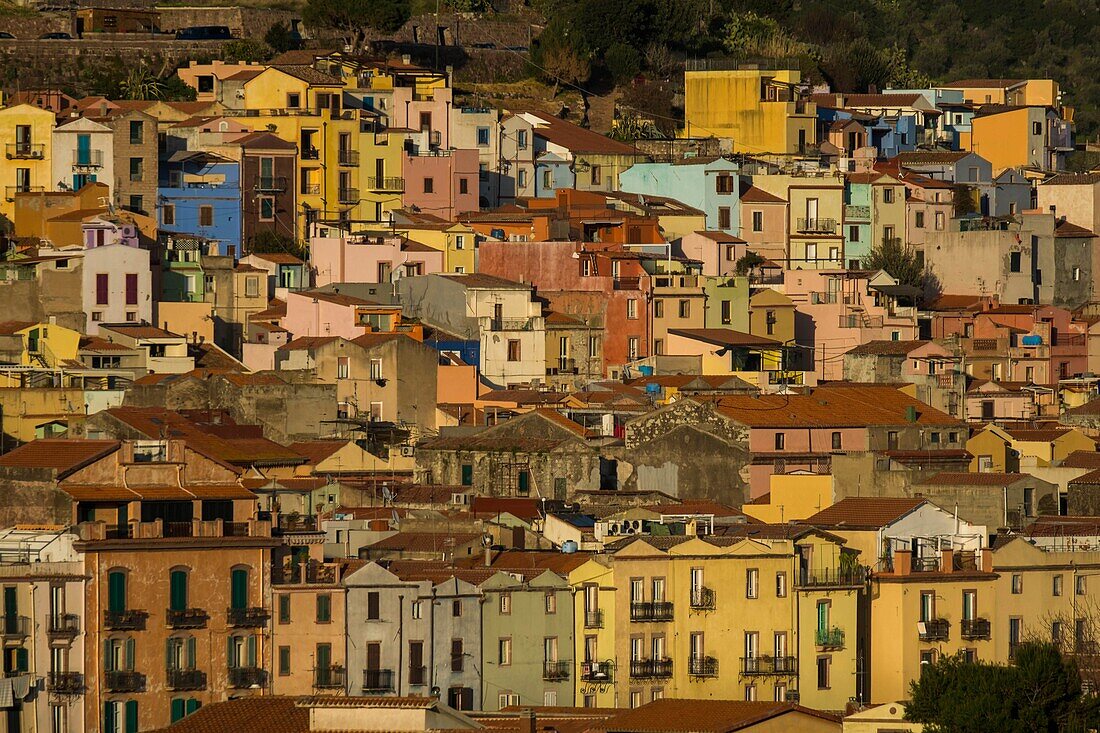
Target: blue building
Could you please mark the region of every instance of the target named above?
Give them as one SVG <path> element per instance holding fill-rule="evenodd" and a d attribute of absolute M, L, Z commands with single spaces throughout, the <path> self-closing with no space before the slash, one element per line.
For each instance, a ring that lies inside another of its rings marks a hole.
<path fill-rule="evenodd" d="M 546 151 L 536 156 L 535 163 L 535 196 L 539 198 L 556 198 L 556 190 L 574 188 L 576 183 L 576 176 L 572 168 L 571 161 L 552 151 Z M 539 144 L 540 138 L 535 137 L 536 149 Z"/>
<path fill-rule="evenodd" d="M 161 231 L 194 235 L 210 241 L 209 255 L 240 255 L 242 196 L 239 162 L 205 151 L 183 150 L 172 153 L 159 167 L 158 198 L 159 223 Z"/>
<path fill-rule="evenodd" d="M 685 158 L 675 163 L 637 163 L 620 174 L 620 189 L 624 192 L 668 197 L 704 212 L 706 216 L 706 230 L 722 231 L 734 236 L 740 236 L 740 180 L 738 164 L 720 157 Z"/>

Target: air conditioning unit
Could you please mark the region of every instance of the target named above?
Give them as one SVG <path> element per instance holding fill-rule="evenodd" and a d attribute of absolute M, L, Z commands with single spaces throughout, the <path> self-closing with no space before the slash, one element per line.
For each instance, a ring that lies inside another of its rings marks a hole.
<path fill-rule="evenodd" d="M 608 522 L 606 532 L 607 536 L 615 536 L 620 534 L 620 526 L 618 522 Z"/>
<path fill-rule="evenodd" d="M 400 449 L 400 455 L 403 457 L 414 457 L 415 453 L 415 446 L 407 445 L 403 445 Z"/>
<path fill-rule="evenodd" d="M 453 493 L 452 496 L 451 503 L 455 505 L 466 505 L 469 499 L 468 495 L 464 493 Z"/>

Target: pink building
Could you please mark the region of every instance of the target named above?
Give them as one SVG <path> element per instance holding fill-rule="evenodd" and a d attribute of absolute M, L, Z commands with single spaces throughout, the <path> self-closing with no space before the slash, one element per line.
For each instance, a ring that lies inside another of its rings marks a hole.
<path fill-rule="evenodd" d="M 679 241 L 682 254 L 687 258 L 697 260 L 703 263 L 702 274 L 709 276 L 721 276 L 734 274 L 735 265 L 748 249 L 746 242 L 738 237 L 719 231 L 696 231 L 681 237 Z"/>
<path fill-rule="evenodd" d="M 876 272 L 835 270 L 789 270 L 784 272 L 784 292 L 795 305 L 798 313 L 809 317 L 796 319 L 796 342 L 804 348 L 802 368 L 814 372 L 820 380 L 843 379 L 843 354 L 855 346 L 877 340 L 908 341 L 917 339 L 918 331 L 915 307 L 909 304 L 916 294 L 883 271 Z"/>
<path fill-rule="evenodd" d="M 402 161 L 405 186 L 403 197 L 403 207 L 416 207 L 421 211 L 452 221 L 458 214 L 479 210 L 479 154 L 477 150 L 461 150 L 426 148 L 408 144 Z"/>
<path fill-rule="evenodd" d="M 389 283 L 398 277 L 439 273 L 444 271 L 444 252 L 403 237 L 380 233 L 345 238 L 331 237 L 313 237 L 310 242 L 310 262 L 313 269 L 316 286 L 322 287 L 331 283 Z"/>
<path fill-rule="evenodd" d="M 450 109 L 452 101 L 452 91 L 449 87 L 432 89 L 429 93 L 418 93 L 415 85 L 397 86 L 393 89 L 393 104 L 391 110 L 393 122 L 392 127 L 418 131 L 428 131 L 433 146 L 445 149 L 450 148 Z"/>
<path fill-rule="evenodd" d="M 740 195 L 741 236 L 745 242 L 746 249 L 766 258 L 782 262 L 788 258 L 788 203 L 783 199 L 754 186 L 749 186 Z"/>
<path fill-rule="evenodd" d="M 287 311 L 282 323 L 283 327 L 290 332 L 291 338 L 333 336 L 337 336 L 350 340 L 362 335 L 365 331 L 365 327 L 359 323 L 358 307 L 378 305 L 371 301 L 341 293 L 314 290 L 308 291 L 288 292 L 286 304 Z"/>

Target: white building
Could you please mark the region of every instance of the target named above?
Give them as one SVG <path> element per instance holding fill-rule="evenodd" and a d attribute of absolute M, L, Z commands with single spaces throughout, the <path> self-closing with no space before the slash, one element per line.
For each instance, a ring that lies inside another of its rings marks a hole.
<path fill-rule="evenodd" d="M 78 190 L 88 183 L 101 182 L 111 186 L 114 181 L 114 154 L 113 147 L 114 133 L 111 128 L 87 118 L 79 118 L 73 121 L 55 128 L 52 135 L 52 180 L 49 188 Z"/>
<path fill-rule="evenodd" d="M 152 322 L 153 298 L 149 251 L 124 244 L 111 244 L 84 250 L 82 277 L 83 309 L 86 313 L 87 335 L 98 335 L 100 324 L 118 323 L 139 324 Z"/>

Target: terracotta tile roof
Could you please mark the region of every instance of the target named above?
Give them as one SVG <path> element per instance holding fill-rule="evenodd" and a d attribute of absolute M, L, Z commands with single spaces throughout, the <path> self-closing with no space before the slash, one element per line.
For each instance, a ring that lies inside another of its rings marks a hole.
<path fill-rule="evenodd" d="M 755 186 L 749 186 L 746 190 L 741 193 L 740 198 L 741 202 L 746 203 L 786 203 L 786 200 Z"/>
<path fill-rule="evenodd" d="M 739 347 L 780 347 L 781 343 L 773 339 L 746 333 L 726 328 L 690 328 L 688 329 L 669 329 L 668 334 L 675 335 L 718 346 Z"/>
<path fill-rule="evenodd" d="M 405 581 L 427 581 L 437 585 L 454 578 L 476 585 L 485 582 L 499 571 L 484 567 L 470 567 L 454 566 L 449 563 L 419 560 L 397 560 L 389 563 L 387 569 Z"/>
<path fill-rule="evenodd" d="M 308 463 L 315 466 L 349 444 L 349 440 L 314 440 L 291 443 L 288 447 L 296 453 L 305 457 Z"/>
<path fill-rule="evenodd" d="M 339 305 L 379 305 L 373 301 L 341 293 L 330 291 L 313 290 L 311 291 L 301 291 L 293 294 L 299 296 L 323 301 Z"/>
<path fill-rule="evenodd" d="M 861 184 L 869 184 L 873 183 L 881 178 L 887 177 L 886 174 L 876 171 L 868 171 L 860 173 L 849 173 L 844 176 L 848 183 Z"/>
<path fill-rule="evenodd" d="M 962 426 L 960 421 L 904 394 L 891 385 L 846 385 L 820 386 L 809 394 L 744 396 L 740 395 L 725 396 L 716 401 L 718 411 L 727 417 L 750 427 L 808 428 L 813 427 L 858 427 L 900 425 L 910 424 L 908 410 L 912 407 L 916 413 L 915 424 L 931 426 Z M 705 402 L 704 398 L 693 398 Z"/>
<path fill-rule="evenodd" d="M 117 450 L 121 442 L 114 440 L 37 439 L 18 447 L 0 457 L 0 467 L 37 468 L 51 469 L 58 472 L 59 477 L 93 462 Z"/>
<path fill-rule="evenodd" d="M 367 546 L 368 550 L 420 552 L 441 552 L 445 550 L 480 542 L 482 534 L 477 532 L 410 532 L 401 532 Z"/>
<path fill-rule="evenodd" d="M 1100 469 L 1100 452 L 1079 450 L 1073 452 L 1066 457 L 1059 465 L 1063 467 L 1076 468 L 1081 468 Z"/>
<path fill-rule="evenodd" d="M 276 65 L 269 65 L 269 67 L 296 78 L 311 85 L 324 86 L 343 86 L 343 81 L 336 77 L 326 73 L 319 71 L 308 64 L 280 64 Z"/>
<path fill-rule="evenodd" d="M 701 699 L 682 699 L 664 698 L 621 713 L 609 719 L 598 728 L 609 733 L 726 733 L 739 730 L 785 715 L 792 715 L 796 718 L 802 715 L 835 721 L 838 732 L 840 728 L 839 718 L 790 703 L 777 702 Z M 780 730 L 784 727 L 780 724 L 774 730 Z M 798 726 L 792 719 L 791 726 Z"/>
<path fill-rule="evenodd" d="M 1100 485 L 1100 469 L 1097 469 L 1069 481 L 1068 484 L 1096 485 Z"/>
<path fill-rule="evenodd" d="M 525 570 L 550 571 L 564 576 L 590 559 L 590 554 L 581 552 L 569 554 L 555 551 L 523 550 L 506 550 L 492 556 L 490 567 L 494 570 L 519 571 Z M 477 559 L 471 558 L 470 562 L 484 563 L 484 557 L 480 555 Z"/>
<path fill-rule="evenodd" d="M 439 277 L 456 282 L 469 289 L 484 289 L 531 290 L 532 286 L 527 284 L 483 273 L 470 273 L 466 274 L 452 273 L 440 273 Z"/>
<path fill-rule="evenodd" d="M 696 230 L 694 234 L 705 237 L 718 243 L 731 244 L 745 243 L 745 240 L 727 233 L 718 231 L 712 231 Z"/>
<path fill-rule="evenodd" d="M 185 337 L 180 335 L 152 325 L 108 324 L 100 324 L 99 329 L 115 332 L 136 339 L 181 339 Z"/>
<path fill-rule="evenodd" d="M 30 321 L 2 321 L 0 324 L 0 335 L 7 336 L 14 335 L 18 332 L 36 325 L 36 322 Z"/>
<path fill-rule="evenodd" d="M 1023 530 L 1022 535 L 1030 537 L 1092 536 L 1100 536 L 1100 517 L 1092 516 L 1040 516 L 1030 525 Z"/>
<path fill-rule="evenodd" d="M 255 313 L 250 316 L 250 320 L 264 320 L 281 318 L 286 316 L 287 310 L 286 302 L 282 300 L 273 298 L 269 303 L 265 310 Z"/>
<path fill-rule="evenodd" d="M 558 426 L 563 428 L 582 438 L 589 438 L 590 432 L 585 428 L 556 410 L 551 408 L 537 408 L 534 412 Z"/>
<path fill-rule="evenodd" d="M 1071 409 L 1065 411 L 1064 415 L 1072 416 L 1079 415 L 1083 416 L 1100 415 L 1100 397 Z"/>
<path fill-rule="evenodd" d="M 1000 487 L 1015 483 L 1027 478 L 1032 478 L 1029 474 L 988 472 L 982 473 L 960 472 L 942 472 L 918 482 L 922 485 L 957 486 L 985 486 Z"/>
<path fill-rule="evenodd" d="M 1100 182 L 1100 172 L 1092 172 L 1090 173 L 1064 173 L 1056 175 L 1042 183 L 1041 186 L 1056 185 L 1093 185 Z"/>
<path fill-rule="evenodd" d="M 287 65 L 312 65 L 317 59 L 330 56 L 335 53 L 335 49 L 297 49 L 286 51 L 278 54 L 268 62 L 272 64 Z"/>
<path fill-rule="evenodd" d="M 1018 440 L 1027 441 L 1054 441 L 1068 433 L 1071 432 L 1071 428 L 1029 429 L 1006 428 L 1005 432 L 1013 438 Z"/>
<path fill-rule="evenodd" d="M 223 733 L 230 730 L 245 733 L 258 730 L 267 733 L 310 733 L 309 710 L 298 705 L 295 698 L 275 696 L 249 697 L 206 705 L 168 728 L 160 729 L 166 733 Z"/>
<path fill-rule="evenodd" d="M 475 496 L 471 499 L 470 512 L 474 515 L 494 515 L 502 513 L 508 513 L 520 519 L 531 520 L 541 516 L 538 499 L 517 497 L 497 497 Z"/>
<path fill-rule="evenodd" d="M 905 356 L 912 351 L 929 343 L 929 341 L 921 340 L 908 341 L 874 340 L 848 350 L 846 354 L 861 355 Z"/>
<path fill-rule="evenodd" d="M 632 146 L 544 113 L 532 110 L 523 112 L 540 120 L 532 134 L 542 137 L 573 152 L 633 155 L 638 152 Z"/>
<path fill-rule="evenodd" d="M 854 107 L 901 107 L 910 106 L 923 99 L 923 95 L 915 93 L 849 94 L 820 93 L 811 95 L 811 101 L 820 106 L 836 109 L 838 100 L 841 108 Z"/>
<path fill-rule="evenodd" d="M 735 517 L 746 516 L 737 508 L 715 501 L 700 499 L 698 500 L 689 500 L 678 503 L 667 503 L 650 505 L 642 507 L 657 513 L 669 515 L 678 514 L 712 514 L 717 517 Z"/>
<path fill-rule="evenodd" d="M 978 307 L 982 301 L 982 297 L 978 295 L 965 295 L 945 294 L 939 296 L 936 300 L 927 306 L 928 310 L 938 311 L 951 310 L 965 310 Z"/>
<path fill-rule="evenodd" d="M 806 524 L 823 527 L 857 526 L 884 527 L 896 521 L 927 502 L 923 498 L 901 497 L 847 497 L 802 521 Z"/>
<path fill-rule="evenodd" d="M 902 152 L 897 155 L 897 160 L 902 166 L 909 165 L 932 164 L 949 164 L 954 163 L 972 154 L 968 151 L 918 151 L 908 151 Z"/>
<path fill-rule="evenodd" d="M 312 350 L 336 341 L 341 340 L 341 337 L 335 336 L 300 336 L 281 346 L 276 350 L 281 351 Z"/>
<path fill-rule="evenodd" d="M 372 333 L 374 332 L 361 335 L 350 341 L 364 349 L 370 349 L 397 339 L 410 338 L 407 334 L 394 332 L 384 333 Z"/>
<path fill-rule="evenodd" d="M 1090 238 L 1096 236 L 1092 231 L 1086 228 L 1072 223 L 1068 221 L 1060 221 L 1056 226 L 1054 232 L 1054 236 L 1058 238 Z"/>
<path fill-rule="evenodd" d="M 267 253 L 253 252 L 253 256 L 263 260 L 277 264 L 299 265 L 304 264 L 303 260 L 289 253 Z"/>

